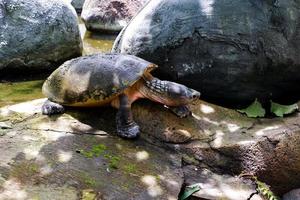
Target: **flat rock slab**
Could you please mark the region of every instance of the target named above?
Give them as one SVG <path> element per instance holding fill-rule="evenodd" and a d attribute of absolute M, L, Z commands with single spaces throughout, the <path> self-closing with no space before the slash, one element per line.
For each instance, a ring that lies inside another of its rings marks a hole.
<path fill-rule="evenodd" d="M 209 200 L 221 200 L 225 199 L 236 200 L 247 200 L 251 195 L 251 200 L 264 200 L 257 193 L 255 184 L 254 184 L 249 180 L 244 180 L 237 177 L 226 175 L 219 175 L 214 173 L 207 169 L 201 169 L 196 166 L 190 165 L 184 167 L 185 181 L 185 185 L 190 186 L 194 186 L 196 185 L 201 189 L 191 196 L 202 199 Z"/>
<path fill-rule="evenodd" d="M 183 119 L 178 118 L 162 106 L 146 101 L 140 101 L 133 105 L 133 114 L 136 121 L 141 127 L 141 138 L 134 141 L 128 141 L 116 137 L 115 124 L 115 111 L 111 108 L 100 108 L 68 110 L 66 114 L 49 117 L 40 115 L 41 106 L 45 99 L 41 99 L 33 101 L 6 107 L 0 109 L 0 122 L 4 122 L 10 129 L 0 129 L 3 133 L 0 142 L 2 153 L 0 157 L 2 162 L 0 172 L 3 178 L 3 183 L 12 179 L 20 182 L 21 188 L 26 186 L 47 185 L 58 187 L 63 186 L 80 192 L 86 189 L 92 189 L 94 195 L 103 195 L 108 198 L 125 198 L 145 199 L 171 197 L 176 199 L 183 181 L 183 176 L 180 163 L 181 159 L 179 155 L 183 154 L 183 163 L 209 169 L 215 173 L 237 175 L 243 173 L 256 175 L 259 181 L 267 183 L 276 194 L 280 195 L 300 186 L 300 180 L 294 175 L 300 173 L 300 133 L 300 114 L 296 113 L 285 118 L 255 119 L 249 118 L 233 110 L 217 106 L 201 101 L 191 105 L 192 115 Z"/>
<path fill-rule="evenodd" d="M 98 121 L 102 129 L 93 128 L 89 125 L 75 118 L 75 113 L 49 117 L 40 115 L 40 107 L 44 100 L 37 100 L 0 109 L 0 122 L 9 119 L 10 127 L 0 139 L 1 152 L 0 159 L 0 199 L 51 199 L 78 199 L 89 195 L 99 199 L 177 199 L 183 182 L 183 174 L 181 168 L 181 159 L 178 155 L 146 143 L 142 140 L 130 141 L 124 140 L 114 135 L 114 124 L 107 121 Z M 6 123 L 1 122 L 5 128 Z"/>

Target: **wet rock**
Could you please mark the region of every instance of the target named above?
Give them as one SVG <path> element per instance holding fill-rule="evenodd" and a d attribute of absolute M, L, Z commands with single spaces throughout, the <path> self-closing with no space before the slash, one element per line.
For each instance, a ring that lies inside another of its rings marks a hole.
<path fill-rule="evenodd" d="M 185 185 L 189 186 L 197 184 L 199 186 L 200 190 L 192 195 L 192 197 L 196 197 L 201 199 L 210 200 L 222 199 L 231 200 L 244 200 L 248 199 L 255 200 L 264 200 L 260 196 L 255 193 L 257 193 L 255 184 L 248 180 L 243 180 L 239 178 L 228 175 L 219 175 L 212 172 L 207 169 L 202 169 L 195 166 L 190 165 L 184 167 L 185 181 Z"/>
<path fill-rule="evenodd" d="M 284 195 L 283 196 L 283 200 L 296 200 L 300 199 L 300 189 L 295 189 L 289 192 Z"/>
<path fill-rule="evenodd" d="M 276 102 L 285 100 L 289 97 L 291 102 L 299 98 L 299 84 L 300 78 L 299 74 L 300 60 L 298 54 L 300 41 L 298 23 L 300 14 L 298 2 L 292 0 L 262 1 L 249 1 L 239 0 L 234 2 L 225 0 L 219 1 L 196 0 L 180 1 L 157 0 L 148 3 L 120 34 L 113 48 L 114 52 L 126 53 L 136 55 L 159 65 L 158 74 L 163 77 L 182 83 L 200 91 L 203 98 L 222 104 L 234 105 L 243 103 L 248 104 L 256 98 L 268 103 L 270 99 Z"/>
<path fill-rule="evenodd" d="M 121 30 L 131 19 L 144 5 L 149 0 L 86 0 L 83 6 L 83 10 L 81 16 L 88 30 L 95 31 L 100 31 L 117 32 Z"/>
<path fill-rule="evenodd" d="M 5 0 L 0 2 L 0 70 L 5 70 L 2 74 L 8 71 L 17 70 L 21 70 L 25 71 L 36 70 L 44 71 L 59 64 L 64 61 L 81 54 L 81 40 L 77 23 L 77 17 L 74 9 L 71 5 L 59 0 L 51 0 L 47 1 L 39 0 L 34 1 L 18 0 Z"/>

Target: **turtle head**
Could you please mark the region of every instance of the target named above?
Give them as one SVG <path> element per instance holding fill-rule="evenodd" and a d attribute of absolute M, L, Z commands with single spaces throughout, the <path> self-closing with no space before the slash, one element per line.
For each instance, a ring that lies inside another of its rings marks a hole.
<path fill-rule="evenodd" d="M 147 95 L 147 97 L 148 97 L 153 100 L 159 102 L 168 106 L 175 106 L 186 105 L 200 98 L 200 92 L 197 91 L 187 87 L 184 85 L 173 82 L 167 81 L 162 81 L 158 79 L 155 78 L 150 81 L 146 81 L 146 85 L 149 91 Z"/>

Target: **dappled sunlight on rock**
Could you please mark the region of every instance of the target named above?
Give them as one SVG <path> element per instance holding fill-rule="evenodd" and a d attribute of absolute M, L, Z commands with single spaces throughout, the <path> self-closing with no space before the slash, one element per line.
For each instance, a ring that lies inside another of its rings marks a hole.
<path fill-rule="evenodd" d="M 25 148 L 23 151 L 24 155 L 25 153 L 25 158 L 28 160 L 34 159 L 38 157 L 40 149 L 43 147 L 41 146 L 32 146 Z"/>
<path fill-rule="evenodd" d="M 46 99 L 39 99 L 35 100 L 28 102 L 21 103 L 10 106 L 7 107 L 8 110 L 18 113 L 20 113 L 24 114 L 29 115 L 37 113 L 40 113 L 41 111 L 40 107 L 37 105 L 41 105 Z"/>
<path fill-rule="evenodd" d="M 27 135 L 25 135 L 21 137 L 24 139 L 22 140 L 27 141 L 36 141 L 39 139 L 33 136 Z"/>
<path fill-rule="evenodd" d="M 3 185 L 2 184 L 2 188 L 0 191 L 0 199 L 3 200 L 9 199 L 14 200 L 27 200 L 28 195 L 26 191 L 21 188 L 21 184 L 16 180 L 15 179 L 11 179 L 6 181 L 5 181 Z"/>
<path fill-rule="evenodd" d="M 216 112 L 215 111 L 215 109 L 214 108 L 210 106 L 205 104 L 201 104 L 200 107 L 201 112 L 205 113 L 203 114 L 208 114 Z"/>
<path fill-rule="evenodd" d="M 162 195 L 163 191 L 160 186 L 159 186 L 157 182 L 157 178 L 154 176 L 150 175 L 146 175 L 141 178 L 142 183 L 144 183 L 148 188 L 147 187 L 148 193 L 151 197 L 157 197 L 161 195 Z"/>
<path fill-rule="evenodd" d="M 115 143 L 115 145 L 118 150 L 122 150 L 123 146 L 122 145 L 117 143 L 116 145 Z"/>
<path fill-rule="evenodd" d="M 203 117 L 202 120 L 216 126 L 219 126 L 220 124 L 220 122 L 216 121 L 213 120 L 206 117 Z"/>
<path fill-rule="evenodd" d="M 268 133 L 268 130 L 270 134 L 270 131 L 275 130 L 280 128 L 280 126 L 278 125 L 274 125 L 276 126 L 269 126 L 265 128 L 261 129 L 255 132 L 257 133 L 254 133 L 258 136 L 262 136 Z"/>
<path fill-rule="evenodd" d="M 53 171 L 53 169 L 48 165 L 46 165 L 40 168 L 40 174 L 43 176 L 50 175 Z"/>
<path fill-rule="evenodd" d="M 214 9 L 213 5 L 215 1 L 216 0 L 200 0 L 199 2 L 201 9 L 201 10 L 207 17 L 211 17 L 213 14 L 213 9 Z"/>
<path fill-rule="evenodd" d="M 63 132 L 49 131 L 42 131 L 40 134 L 48 141 L 55 141 L 60 140 L 58 139 L 66 136 L 72 137 L 72 134 Z"/>
<path fill-rule="evenodd" d="M 69 162 L 72 158 L 72 152 L 68 151 L 58 150 L 57 154 L 58 160 L 59 162 L 64 163 Z"/>
<path fill-rule="evenodd" d="M 234 132 L 239 130 L 241 127 L 236 124 L 226 123 L 227 127 L 230 132 Z"/>
<path fill-rule="evenodd" d="M 146 151 L 140 151 L 136 153 L 136 157 L 137 161 L 141 161 L 149 159 L 149 153 Z"/>
<path fill-rule="evenodd" d="M 219 130 L 217 130 L 215 136 L 214 136 L 215 138 L 213 142 L 212 142 L 214 147 L 218 147 L 222 146 L 223 139 L 224 135 L 225 135 L 223 131 Z"/>
<path fill-rule="evenodd" d="M 196 171 L 194 169 L 194 165 L 184 166 L 184 172 L 186 176 L 186 184 L 189 186 L 193 185 L 194 186 L 198 185 L 201 189 L 192 195 L 200 199 L 219 199 L 242 200 L 246 200 L 251 194 L 256 192 L 255 186 L 252 182 L 248 180 L 246 181 L 239 178 L 228 175 L 222 174 L 222 175 L 214 173 L 207 169 L 200 169 Z M 263 200 L 260 198 L 252 198 L 258 200 Z"/>
<path fill-rule="evenodd" d="M 257 143 L 256 142 L 252 140 L 243 140 L 245 141 L 241 141 L 237 142 L 237 144 L 242 145 L 249 145 Z"/>
<path fill-rule="evenodd" d="M 0 116 L 3 117 L 7 117 L 11 112 L 7 107 L 4 107 L 0 109 Z"/>

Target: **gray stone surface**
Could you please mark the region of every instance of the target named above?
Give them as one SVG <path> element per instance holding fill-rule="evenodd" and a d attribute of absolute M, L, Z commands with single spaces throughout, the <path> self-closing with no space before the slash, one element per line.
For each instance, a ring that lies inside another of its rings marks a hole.
<path fill-rule="evenodd" d="M 71 3 L 72 6 L 76 9 L 77 13 L 81 13 L 83 6 L 85 0 L 72 0 Z"/>
<path fill-rule="evenodd" d="M 160 65 L 158 75 L 182 83 L 200 91 L 203 98 L 220 103 L 248 103 L 257 98 L 268 103 L 270 99 L 279 101 L 289 96 L 294 100 L 299 98 L 299 77 L 300 61 L 298 54 L 300 43 L 299 27 L 298 23 L 300 14 L 299 7 L 299 1 L 287 0 L 268 1 L 256 0 L 239 0 L 235 1 L 221 0 L 188 0 L 184 1 L 178 0 L 171 1 L 165 0 L 156 0 L 148 3 L 121 33 L 115 43 L 113 51 L 124 53 L 133 54 Z"/>
<path fill-rule="evenodd" d="M 295 189 L 289 192 L 284 195 L 283 196 L 283 200 L 299 200 L 300 198 L 300 189 Z"/>
<path fill-rule="evenodd" d="M 183 178 L 182 166 L 195 165 L 199 170 L 196 174 L 201 175 L 200 169 L 207 169 L 212 172 L 211 176 L 215 181 L 228 177 L 228 184 L 232 186 L 240 182 L 228 175 L 250 174 L 257 176 L 258 180 L 270 185 L 272 192 L 281 195 L 300 186 L 300 182 L 298 177 L 300 166 L 300 144 L 300 114 L 296 113 L 284 118 L 262 119 L 251 119 L 235 111 L 200 101 L 191 106 L 192 116 L 181 120 L 160 105 L 145 101 L 136 102 L 132 107 L 134 117 L 141 129 L 141 136 L 138 140 L 128 141 L 116 137 L 115 122 L 115 112 L 112 108 L 68 109 L 66 114 L 49 117 L 40 115 L 41 106 L 45 99 L 41 99 L 11 106 L 0 108 L 0 121 L 3 127 L 10 127 L 6 129 L 0 129 L 0 152 L 0 183 L 2 183 L 2 193 L 6 181 L 14 181 L 19 184 L 22 191 L 31 186 L 44 187 L 44 185 L 55 188 L 63 185 L 68 191 L 77 190 L 91 189 L 97 194 L 112 198 L 118 195 L 128 200 L 129 194 L 136 194 L 133 199 L 152 199 L 151 195 L 159 195 L 160 200 L 170 196 L 176 199 L 184 179 L 186 183 L 192 184 L 197 181 L 192 179 L 194 171 L 186 172 Z M 95 146 L 100 144 L 105 145 L 108 155 L 102 154 L 97 157 L 90 157 L 88 153 Z M 117 169 L 108 169 L 112 158 L 111 156 L 120 156 L 120 161 Z M 217 184 L 224 181 L 217 182 L 208 186 L 213 190 L 220 189 Z M 186 143 L 176 144 L 179 138 L 187 138 Z M 228 200 L 236 200 L 233 194 Z M 183 154 L 183 162 L 180 161 Z"/>
<path fill-rule="evenodd" d="M 45 70 L 55 66 L 68 59 L 77 56 L 81 54 L 81 40 L 77 23 L 77 17 L 74 9 L 71 5 L 60 0 L 47 0 L 49 1 L 39 0 L 30 1 L 24 0 L 0 0 L 0 70 L 7 69 L 5 70 L 14 69 L 32 70 L 34 69 Z"/>
<path fill-rule="evenodd" d="M 88 30 L 95 31 L 117 32 L 121 30 L 141 8 L 145 5 L 148 0 L 86 0 L 83 6 L 83 11 L 82 9 L 81 17 L 85 23 Z"/>
<path fill-rule="evenodd" d="M 197 185 L 201 189 L 192 195 L 192 197 L 196 197 L 201 199 L 210 200 L 247 200 L 252 195 L 251 200 L 265 200 L 255 193 L 257 193 L 255 184 L 249 180 L 244 180 L 240 178 L 227 175 L 222 175 L 216 174 L 207 169 L 202 169 L 192 165 L 184 166 L 185 185 L 189 186 L 193 186 Z"/>
<path fill-rule="evenodd" d="M 12 124 L 12 129 L 7 130 L 5 135 L 0 136 L 0 146 L 1 150 L 0 161 L 0 200 L 20 200 L 37 199 L 46 200 L 53 199 L 58 200 L 66 199 L 70 200 L 87 199 L 82 197 L 88 192 L 100 199 L 111 199 L 115 200 L 132 199 L 146 200 L 151 199 L 165 199 L 176 200 L 180 191 L 183 181 L 183 173 L 181 167 L 181 157 L 173 152 L 164 150 L 149 144 L 142 140 L 132 141 L 123 140 L 114 135 L 114 124 L 110 118 L 95 119 L 99 126 L 91 126 L 87 115 L 82 115 L 77 111 L 70 111 L 70 113 L 59 116 L 48 117 L 40 115 L 41 104 L 46 100 L 42 99 L 7 107 L 0 109 L 0 122 L 8 118 Z M 97 154 L 89 155 L 98 145 L 102 145 Z M 112 115 L 110 111 L 104 109 L 105 115 Z"/>

